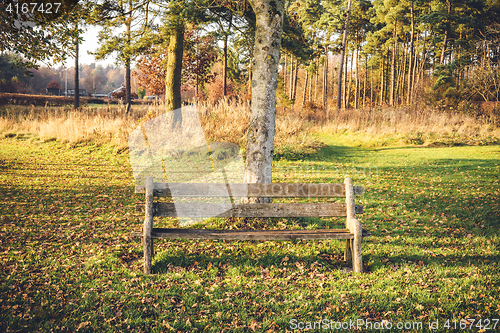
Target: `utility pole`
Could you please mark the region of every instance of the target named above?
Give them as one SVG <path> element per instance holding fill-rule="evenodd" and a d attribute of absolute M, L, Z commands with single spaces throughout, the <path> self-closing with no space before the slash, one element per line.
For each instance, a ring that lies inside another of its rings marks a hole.
<path fill-rule="evenodd" d="M 65 77 L 66 75 L 65 82 L 65 97 L 67 97 L 67 93 L 68 89 L 67 85 L 68 83 L 68 78 L 67 73 L 68 69 L 65 65 L 65 71 L 66 73 Z"/>

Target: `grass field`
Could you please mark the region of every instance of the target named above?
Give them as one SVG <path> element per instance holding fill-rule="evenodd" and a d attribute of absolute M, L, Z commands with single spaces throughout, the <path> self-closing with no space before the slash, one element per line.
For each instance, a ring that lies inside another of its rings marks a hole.
<path fill-rule="evenodd" d="M 300 161 L 281 160 L 275 163 L 274 181 L 301 182 L 341 182 L 346 175 L 352 176 L 354 184 L 365 186 L 365 194 L 357 199 L 366 209 L 360 220 L 373 235 L 362 243 L 366 274 L 349 273 L 342 269 L 343 242 L 338 241 L 252 242 L 202 241 L 157 241 L 152 277 L 142 275 L 141 241 L 130 236 L 132 230 L 141 226 L 141 217 L 134 212 L 135 203 L 144 199 L 133 193 L 133 179 L 127 154 L 117 154 L 112 146 L 85 144 L 70 148 L 58 141 L 40 142 L 26 135 L 0 139 L 0 250 L 2 254 L 0 265 L 0 332 L 60 331 L 67 332 L 116 331 L 285 332 L 322 320 L 323 327 L 360 319 L 359 331 L 379 331 L 376 326 L 402 323 L 405 332 L 428 330 L 429 324 L 438 321 L 439 332 L 472 326 L 472 331 L 494 331 L 500 329 L 500 302 L 499 298 L 500 224 L 500 145 L 429 148 L 413 147 L 361 148 L 343 144 L 325 134 L 321 139 L 326 145 L 319 154 Z M 266 220 L 262 227 L 330 225 L 323 220 Z"/>

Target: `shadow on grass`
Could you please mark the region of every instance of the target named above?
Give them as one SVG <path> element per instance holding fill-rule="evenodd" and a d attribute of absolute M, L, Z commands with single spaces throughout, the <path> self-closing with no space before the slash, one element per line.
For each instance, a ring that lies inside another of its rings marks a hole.
<path fill-rule="evenodd" d="M 259 274 L 262 269 L 276 267 L 283 268 L 292 266 L 303 267 L 307 270 L 314 265 L 329 269 L 332 273 L 336 271 L 343 271 L 352 267 L 352 263 L 344 261 L 343 253 L 344 241 L 340 242 L 336 245 L 322 250 L 317 256 L 308 254 L 300 255 L 289 253 L 284 249 L 278 254 L 275 250 L 256 256 L 249 249 L 240 247 L 241 242 L 231 242 L 225 241 L 221 245 L 227 247 L 216 253 L 204 252 L 182 253 L 178 250 L 165 250 L 155 255 L 153 269 L 154 273 L 163 274 L 173 270 L 190 269 L 196 266 L 204 271 L 214 267 L 218 268 L 217 275 L 222 275 L 229 267 L 245 268 L 246 275 Z M 415 237 L 418 242 L 391 239 L 389 243 L 391 249 L 402 248 L 405 254 L 384 254 L 382 249 L 380 254 L 376 255 L 364 252 L 363 256 L 364 272 L 368 273 L 385 266 L 395 269 L 401 265 L 411 263 L 420 266 L 431 266 L 462 267 L 474 265 L 489 265 L 500 260 L 500 255 L 487 255 L 462 253 L 467 249 L 467 244 L 451 244 L 450 248 L 456 253 L 450 254 L 434 253 L 440 252 L 442 248 L 446 248 L 447 244 L 437 244 L 432 240 L 425 240 Z M 374 265 L 367 266 L 367 262 L 374 262 Z M 424 250 L 426 252 L 419 254 L 414 252 Z M 201 243 L 192 245 L 202 247 Z M 287 277 L 288 272 L 281 275 Z M 500 244 L 492 244 L 493 247 Z M 420 244 L 415 246 L 415 242 Z"/>
<path fill-rule="evenodd" d="M 412 262 L 420 266 L 431 266 L 454 267 L 460 267 L 484 265 L 489 265 L 500 260 L 500 256 L 490 255 L 449 255 L 445 256 L 441 254 L 435 255 L 434 257 L 411 254 L 406 256 L 400 255 L 395 256 L 391 255 L 386 257 L 389 261 L 386 263 L 387 265 L 394 264 L 399 265 L 405 263 Z"/>
<path fill-rule="evenodd" d="M 394 235 L 406 235 L 405 228 L 411 235 L 432 236 L 457 236 L 469 234 L 483 236 L 500 236 L 500 209 L 498 205 L 498 198 L 497 181 L 500 176 L 500 170 L 498 160 L 456 158 L 458 159 L 435 159 L 411 163 L 407 166 L 385 167 L 378 167 L 379 179 L 371 180 L 375 183 L 366 189 L 361 201 L 365 204 L 365 211 L 369 216 L 368 224 L 375 224 L 376 228 L 372 228 L 372 233 L 377 236 Z M 386 229 L 386 234 L 382 233 L 382 229 Z"/>
<path fill-rule="evenodd" d="M 302 160 L 305 161 L 329 161 L 333 160 L 338 161 L 340 158 L 349 160 L 351 158 L 359 157 L 368 152 L 370 152 L 370 149 L 354 147 L 346 146 L 331 145 L 327 145 L 319 150 L 318 155 L 308 156 Z"/>
<path fill-rule="evenodd" d="M 309 268 L 312 265 L 327 267 L 333 270 L 339 270 L 345 267 L 352 267 L 352 264 L 344 261 L 343 250 L 333 249 L 324 249 L 317 255 L 299 255 L 291 253 L 287 253 L 285 248 L 280 254 L 275 251 L 254 255 L 251 248 L 238 246 L 245 243 L 252 243 L 248 246 L 255 246 L 256 241 L 249 241 L 245 242 L 235 241 L 217 241 L 226 249 L 220 249 L 216 252 L 181 253 L 177 250 L 173 251 L 169 250 L 155 254 L 153 269 L 154 273 L 165 273 L 173 269 L 185 268 L 187 269 L 197 266 L 203 270 L 209 269 L 217 266 L 219 275 L 230 267 L 246 268 L 246 270 L 251 272 L 267 268 L 274 266 L 283 268 L 288 266 Z M 343 248 L 345 243 L 342 241 L 339 245 Z M 296 243 L 299 241 L 285 241 L 288 242 Z M 193 246 L 201 246 L 200 243 Z"/>

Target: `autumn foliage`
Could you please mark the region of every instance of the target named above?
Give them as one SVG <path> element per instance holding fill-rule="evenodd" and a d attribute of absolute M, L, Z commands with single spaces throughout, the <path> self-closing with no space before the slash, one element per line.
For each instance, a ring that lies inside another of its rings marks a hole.
<path fill-rule="evenodd" d="M 165 67 L 167 56 L 167 50 L 160 45 L 156 45 L 151 48 L 148 53 L 145 54 L 140 57 L 137 66 L 138 70 L 133 71 L 133 75 L 137 77 L 139 85 L 148 88 L 149 94 L 156 95 L 161 95 L 165 93 L 165 83 L 166 71 Z"/>
<path fill-rule="evenodd" d="M 185 31 L 185 36 L 183 60 L 183 77 L 185 83 L 195 87 L 196 90 L 199 94 L 199 86 L 203 87 L 205 83 L 211 82 L 215 79 L 215 75 L 210 71 L 217 57 L 216 42 L 214 37 L 210 35 L 201 35 L 201 29 L 193 28 Z"/>
<path fill-rule="evenodd" d="M 122 100 L 126 98 L 126 92 L 125 87 L 122 87 L 122 89 L 116 92 L 113 92 L 112 94 L 112 98 L 118 99 L 122 99 Z M 131 97 L 136 99 L 138 97 L 137 93 L 132 92 L 131 95 Z"/>
<path fill-rule="evenodd" d="M 50 82 L 47 86 L 48 89 L 54 88 L 55 89 L 61 89 L 61 85 L 60 84 L 57 80 L 54 80 Z"/>
<path fill-rule="evenodd" d="M 214 80 L 214 75 L 209 72 L 216 58 L 217 54 L 215 38 L 210 35 L 203 35 L 201 29 L 193 27 L 186 29 L 184 36 L 183 67 L 183 83 L 197 88 L 203 86 L 204 83 Z M 156 95 L 161 95 L 165 93 L 166 62 L 167 62 L 168 48 L 161 45 L 155 45 L 147 53 L 141 56 L 138 62 L 137 69 L 132 73 L 137 77 L 139 85 L 147 88 L 149 94 Z"/>

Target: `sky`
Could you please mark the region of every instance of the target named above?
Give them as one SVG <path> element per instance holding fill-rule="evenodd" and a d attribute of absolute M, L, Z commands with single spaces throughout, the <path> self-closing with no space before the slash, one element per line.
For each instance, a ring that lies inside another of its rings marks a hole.
<path fill-rule="evenodd" d="M 83 36 L 84 41 L 80 44 L 79 49 L 79 65 L 95 63 L 99 65 L 105 66 L 114 64 L 116 58 L 112 55 L 104 60 L 100 61 L 96 61 L 93 55 L 89 55 L 87 51 L 94 51 L 98 48 L 97 41 L 97 36 L 100 28 L 91 26 L 85 32 Z M 70 67 L 74 66 L 74 58 L 68 58 L 66 62 L 66 67 Z"/>

